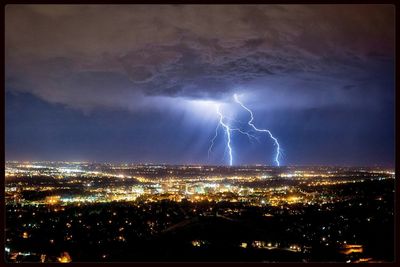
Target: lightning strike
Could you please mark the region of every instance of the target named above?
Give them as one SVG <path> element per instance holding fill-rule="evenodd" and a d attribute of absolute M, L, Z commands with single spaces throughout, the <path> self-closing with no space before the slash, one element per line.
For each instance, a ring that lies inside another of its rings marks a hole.
<path fill-rule="evenodd" d="M 223 120 L 227 118 L 234 121 L 234 122 L 238 122 L 235 120 L 231 119 L 228 117 L 223 115 L 220 109 L 220 105 L 217 105 L 217 113 L 219 116 L 219 122 L 215 130 L 215 134 L 213 138 L 211 140 L 211 144 L 208 150 L 208 157 L 209 157 L 214 145 L 215 141 L 218 136 L 218 131 L 221 126 L 222 126 L 227 137 L 227 146 L 229 154 L 229 165 L 232 166 L 233 164 L 233 149 L 231 143 L 231 133 L 235 131 L 247 136 L 249 140 L 254 139 L 259 142 L 258 138 L 255 136 L 239 128 L 232 128 L 226 123 Z"/>
<path fill-rule="evenodd" d="M 249 139 L 250 141 L 252 138 L 259 142 L 258 138 L 257 137 L 253 135 L 238 128 L 232 128 L 231 131 L 237 131 L 244 135 L 246 135 Z"/>
<path fill-rule="evenodd" d="M 220 110 L 220 106 L 218 104 L 217 108 L 217 112 L 220 118 L 219 120 L 219 124 L 224 128 L 227 138 L 227 144 L 229 155 L 229 165 L 232 166 L 233 164 L 233 160 L 231 142 L 231 130 L 229 126 L 223 122 L 224 117 L 221 112 Z"/>
<path fill-rule="evenodd" d="M 211 141 L 211 144 L 208 150 L 208 159 L 210 156 L 210 154 L 212 150 L 215 140 L 218 136 L 218 131 L 221 124 L 219 123 L 218 123 L 216 128 L 215 130 L 215 134 Z"/>
<path fill-rule="evenodd" d="M 234 94 L 234 100 L 243 108 L 249 112 L 251 118 L 250 119 L 248 122 L 248 125 L 252 127 L 255 131 L 267 133 L 274 142 L 275 147 L 276 145 L 276 150 L 275 161 L 278 167 L 280 165 L 279 159 L 281 152 L 280 146 L 278 141 L 272 134 L 269 130 L 265 129 L 260 129 L 256 127 L 253 123 L 254 118 L 253 113 L 250 109 L 245 106 L 239 99 L 237 95 L 238 94 Z"/>

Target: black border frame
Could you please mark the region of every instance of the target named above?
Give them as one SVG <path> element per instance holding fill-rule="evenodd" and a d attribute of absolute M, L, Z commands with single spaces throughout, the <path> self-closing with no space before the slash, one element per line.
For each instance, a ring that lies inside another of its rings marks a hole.
<path fill-rule="evenodd" d="M 82 0 L 62 0 L 58 1 L 44 0 L 6 0 L 2 2 L 2 11 L 1 28 L 3 32 L 1 36 L 3 46 L 5 45 L 5 13 L 7 4 L 105 4 L 200 4 L 224 4 L 228 5 L 233 4 L 292 4 L 308 5 L 306 4 L 321 4 L 325 5 L 338 4 L 384 4 L 393 5 L 395 9 L 395 87 L 395 152 L 395 172 L 398 173 L 399 169 L 397 154 L 399 146 L 396 135 L 400 110 L 397 105 L 399 85 L 396 78 L 398 73 L 397 67 L 400 62 L 399 55 L 397 54 L 399 42 L 398 43 L 399 23 L 397 16 L 400 5 L 394 0 L 335 0 L 297 0 L 252 0 L 248 1 L 242 0 L 221 0 L 213 2 L 209 0 L 197 1 L 190 0 L 182 1 L 178 1 L 174 0 L 170 1 L 150 0 L 145 1 L 119 0 L 96 0 L 92 1 Z M 150 266 L 154 265 L 173 266 L 178 265 L 182 266 L 193 265 L 217 265 L 230 266 L 263 265 L 266 263 L 234 262 L 131 262 L 119 263 L 115 262 L 109 263 L 95 263 L 91 262 L 85 263 L 77 262 L 73 262 L 68 265 L 79 266 L 115 265 L 120 266 Z M 396 266 L 400 258 L 400 243 L 398 227 L 400 220 L 399 206 L 397 202 L 399 199 L 399 184 L 396 174 L 395 183 L 395 232 L 395 258 L 394 262 L 386 263 L 368 263 L 369 266 L 379 265 L 390 266 Z M 0 179 L 0 186 L 4 191 L 5 185 L 5 93 L 0 95 L 2 99 L 1 103 L 3 107 L 1 110 L 2 124 L 4 131 L 0 132 L 3 136 L 1 147 L 4 152 L 1 156 L 4 168 L 2 179 Z M 319 262 L 317 263 L 267 263 L 270 265 L 294 266 L 308 264 L 306 265 L 318 266 L 327 264 L 331 266 L 338 266 L 345 265 L 345 263 L 335 263 Z M 0 234 L 3 238 L 1 240 L 2 247 L 0 247 L 0 266 L 6 266 L 15 265 L 15 263 L 8 263 L 5 261 L 4 244 L 4 236 Z M 1 209 L 0 213 L 5 216 L 5 194 L 2 190 L 0 204 Z M 22 265 L 35 266 L 49 266 L 57 263 L 18 263 Z M 1 73 L 3 91 L 5 92 L 5 65 L 3 64 L 3 69 Z M 5 218 L 0 221 L 0 229 L 5 229 Z M 4 47 L 0 58 L 5 62 L 5 52 Z"/>

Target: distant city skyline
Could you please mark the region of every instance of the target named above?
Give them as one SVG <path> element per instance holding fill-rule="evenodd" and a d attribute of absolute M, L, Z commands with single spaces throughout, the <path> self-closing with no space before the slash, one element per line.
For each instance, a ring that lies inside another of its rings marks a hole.
<path fill-rule="evenodd" d="M 6 5 L 5 17 L 5 160 L 32 161 L 77 161 L 175 164 L 230 165 L 225 132 L 221 128 L 209 154 L 209 149 L 220 118 L 215 107 L 220 106 L 229 126 L 254 134 L 249 124 L 249 113 L 236 104 L 232 96 L 237 93 L 254 114 L 254 123 L 258 128 L 269 129 L 282 148 L 281 166 L 288 166 L 376 166 L 393 167 L 395 162 L 394 77 L 395 8 L 391 5 L 181 5 Z M 275 165 L 276 146 L 268 136 L 257 134 L 253 140 L 234 130 L 231 137 L 234 165 Z"/>
<path fill-rule="evenodd" d="M 358 165 L 337 165 L 333 164 L 329 165 L 297 165 L 299 164 L 277 166 L 264 164 L 246 164 L 236 165 L 230 166 L 226 164 L 209 164 L 183 163 L 179 164 L 175 163 L 168 163 L 158 162 L 160 163 L 152 162 L 139 162 L 117 161 L 89 161 L 81 160 L 83 161 L 63 160 L 6 160 L 6 163 L 37 164 L 47 163 L 64 164 L 108 164 L 118 166 L 126 165 L 129 166 L 163 166 L 170 167 L 174 166 L 203 167 L 218 167 L 225 168 L 248 167 L 255 167 L 280 168 L 314 168 L 312 167 L 321 168 L 336 168 L 367 168 L 375 169 L 374 168 L 390 169 L 394 169 L 395 166 L 383 165 Z"/>

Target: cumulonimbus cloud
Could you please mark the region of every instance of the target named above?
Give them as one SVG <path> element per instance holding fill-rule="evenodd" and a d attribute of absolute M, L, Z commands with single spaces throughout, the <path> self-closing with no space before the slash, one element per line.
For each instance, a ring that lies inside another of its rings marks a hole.
<path fill-rule="evenodd" d="M 6 73 L 6 89 L 12 91 L 27 92 L 52 103 L 61 103 L 75 108 L 86 109 L 101 107 L 127 108 L 133 110 L 142 106 L 146 97 L 158 96 L 200 98 L 219 98 L 234 91 L 237 86 L 245 85 L 259 79 L 297 79 L 322 76 L 336 77 L 343 86 L 362 80 L 366 65 L 392 58 L 394 49 L 394 7 L 389 5 L 314 5 L 310 6 L 292 5 L 253 5 L 249 6 L 193 5 L 132 5 L 128 6 L 110 5 L 7 5 L 6 10 L 5 31 Z M 299 93 L 306 94 L 308 89 L 304 88 Z"/>

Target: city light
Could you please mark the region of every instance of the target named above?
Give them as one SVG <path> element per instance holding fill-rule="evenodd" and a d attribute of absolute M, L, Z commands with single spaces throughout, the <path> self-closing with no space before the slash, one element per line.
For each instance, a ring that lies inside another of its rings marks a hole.
<path fill-rule="evenodd" d="M 256 211 L 258 215 L 251 220 L 277 221 L 278 225 L 283 223 L 279 218 L 302 218 L 312 211 L 335 215 L 335 220 L 317 227 L 302 221 L 295 223 L 313 234 L 302 234 L 302 238 L 288 242 L 284 240 L 240 239 L 236 241 L 235 246 L 245 250 L 252 249 L 271 251 L 282 250 L 307 256 L 313 248 L 309 243 L 313 241 L 336 251 L 338 255 L 351 256 L 352 262 L 361 262 L 370 261 L 359 238 L 346 234 L 346 229 L 352 225 L 351 214 L 337 213 L 336 207 L 345 207 L 349 209 L 368 209 L 372 204 L 381 207 L 389 204 L 388 199 L 394 191 L 379 191 L 382 186 L 392 184 L 395 178 L 394 172 L 389 170 L 325 167 L 286 167 L 276 168 L 262 165 L 237 167 L 181 165 L 173 166 L 144 164 L 140 165 L 74 163 L 76 169 L 80 169 L 80 176 L 74 176 L 74 172 L 65 172 L 65 163 L 22 164 L 15 162 L 5 164 L 8 177 L 5 189 L 8 218 L 14 220 L 10 226 L 18 228 L 18 239 L 8 239 L 6 251 L 10 260 L 15 262 L 22 254 L 37 257 L 40 262 L 56 261 L 62 263 L 72 262 L 71 258 L 67 252 L 57 256 L 29 251 L 16 250 L 16 240 L 23 240 L 27 242 L 36 242 L 37 238 L 48 240 L 49 246 L 75 244 L 81 240 L 82 231 L 93 234 L 94 229 L 113 228 L 110 233 L 102 232 L 105 236 L 91 241 L 98 245 L 112 241 L 122 245 L 132 243 L 132 233 L 140 230 L 145 232 L 139 234 L 153 236 L 204 220 L 212 220 L 219 219 L 228 222 L 237 222 Z M 361 219 L 357 219 L 357 228 L 360 223 L 369 224 L 382 220 L 382 216 L 393 216 L 388 207 L 379 212 L 386 212 L 377 217 L 371 213 L 365 213 Z M 205 238 L 190 239 L 190 246 L 195 249 L 206 249 L 213 245 L 213 241 Z M 297 226 L 291 225 L 288 221 L 284 232 L 297 235 Z M 369 203 L 361 197 L 366 189 L 371 190 Z M 102 260 L 114 257 L 109 254 L 99 254 Z M 354 190 L 346 194 L 345 187 Z M 100 215 L 95 221 L 87 220 Z M 135 216 L 129 214 L 133 209 Z"/>

